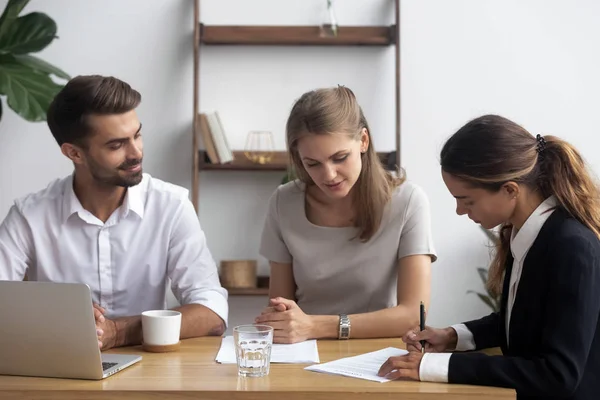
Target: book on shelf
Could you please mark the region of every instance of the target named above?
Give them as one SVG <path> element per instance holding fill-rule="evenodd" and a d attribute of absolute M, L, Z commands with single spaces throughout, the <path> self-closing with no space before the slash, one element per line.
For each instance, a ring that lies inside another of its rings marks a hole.
<path fill-rule="evenodd" d="M 233 161 L 233 154 L 230 148 L 222 122 L 217 111 L 208 111 L 210 112 L 200 113 L 198 120 L 200 130 L 206 151 L 206 152 L 211 163 L 216 164 L 221 164 Z"/>
<path fill-rule="evenodd" d="M 213 141 L 207 118 L 205 113 L 199 113 L 197 120 L 198 127 L 197 128 L 197 132 L 200 132 L 206 153 L 211 163 L 216 164 L 220 163 L 216 150 L 214 141 Z"/>

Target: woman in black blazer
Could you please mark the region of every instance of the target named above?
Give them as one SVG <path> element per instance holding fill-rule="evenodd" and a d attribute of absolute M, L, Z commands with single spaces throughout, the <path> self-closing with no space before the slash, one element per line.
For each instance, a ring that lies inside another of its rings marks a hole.
<path fill-rule="evenodd" d="M 516 389 L 518 398 L 600 399 L 600 190 L 591 177 L 581 156 L 571 145 L 553 136 L 533 136 L 520 126 L 502 117 L 487 115 L 468 122 L 446 142 L 441 152 L 442 176 L 449 191 L 457 200 L 457 214 L 464 215 L 488 229 L 501 226 L 495 257 L 490 268 L 488 287 L 501 295 L 501 310 L 483 318 L 443 329 L 428 327 L 421 332 L 417 327 L 404 337 L 409 355 L 390 358 L 380 369 L 381 376 L 443 382 L 507 387 Z M 471 351 L 500 346 L 504 355 L 493 356 Z M 425 341 L 425 354 L 421 352 L 421 341 Z"/>

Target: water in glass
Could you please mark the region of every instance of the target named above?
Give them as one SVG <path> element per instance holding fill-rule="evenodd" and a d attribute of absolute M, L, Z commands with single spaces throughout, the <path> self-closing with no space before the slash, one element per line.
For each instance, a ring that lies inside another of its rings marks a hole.
<path fill-rule="evenodd" d="M 269 375 L 273 332 L 272 328 L 268 326 L 248 325 L 234 328 L 234 338 L 236 350 L 236 355 L 238 367 L 238 373 L 240 376 L 257 377 Z"/>

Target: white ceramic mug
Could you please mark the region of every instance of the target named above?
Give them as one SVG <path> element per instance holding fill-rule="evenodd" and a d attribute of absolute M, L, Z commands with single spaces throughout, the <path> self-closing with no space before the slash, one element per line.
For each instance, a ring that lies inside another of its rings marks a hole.
<path fill-rule="evenodd" d="M 155 346 L 161 346 L 177 344 L 180 339 L 181 317 L 181 312 L 170 310 L 150 310 L 142 313 L 142 320 L 143 340 L 144 344 Z"/>

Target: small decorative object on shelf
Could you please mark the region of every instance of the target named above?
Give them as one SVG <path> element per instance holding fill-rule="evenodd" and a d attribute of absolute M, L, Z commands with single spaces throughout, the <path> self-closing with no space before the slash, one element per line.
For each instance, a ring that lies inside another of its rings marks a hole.
<path fill-rule="evenodd" d="M 252 131 L 248 133 L 244 154 L 252 162 L 260 164 L 266 164 L 270 163 L 274 155 L 273 142 L 273 136 L 271 131 Z"/>
<path fill-rule="evenodd" d="M 257 260 L 222 260 L 220 266 L 220 276 L 221 284 L 226 288 L 256 288 L 257 284 Z"/>
<path fill-rule="evenodd" d="M 320 32 L 322 37 L 337 37 L 338 33 L 338 27 L 334 9 L 333 0 L 326 0 L 327 4 L 327 17 L 324 19 L 329 22 L 323 22 L 320 28 Z"/>

